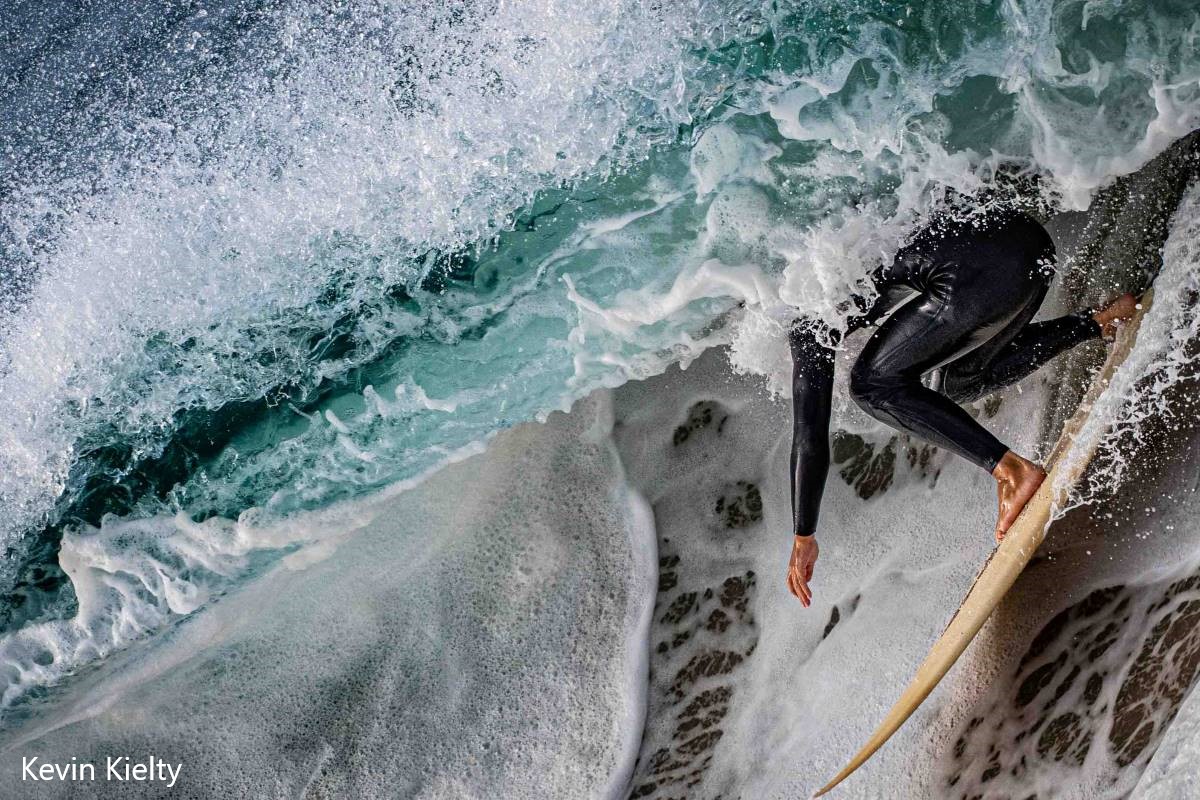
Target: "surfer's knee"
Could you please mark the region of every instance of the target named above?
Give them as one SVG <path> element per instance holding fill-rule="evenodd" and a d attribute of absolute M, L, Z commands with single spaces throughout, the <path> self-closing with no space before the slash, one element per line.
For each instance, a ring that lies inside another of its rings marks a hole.
<path fill-rule="evenodd" d="M 870 416 L 878 418 L 883 411 L 887 398 L 896 388 L 896 379 L 881 373 L 860 359 L 854 366 L 849 377 L 849 393 L 854 402 Z"/>
<path fill-rule="evenodd" d="M 954 402 L 961 404 L 973 402 L 988 394 L 992 389 L 985 376 L 975 373 L 968 373 L 950 368 L 946 368 L 942 373 L 940 383 L 936 388 L 939 392 Z"/>

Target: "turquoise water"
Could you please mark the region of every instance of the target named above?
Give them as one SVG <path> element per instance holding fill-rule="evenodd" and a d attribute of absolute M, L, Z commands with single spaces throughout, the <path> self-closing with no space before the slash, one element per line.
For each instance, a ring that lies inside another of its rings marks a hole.
<path fill-rule="evenodd" d="M 1080 209 L 1105 182 L 1135 169 L 1200 123 L 1200 13 L 1188 2 L 658 3 L 376 3 L 358 8 L 213 2 L 179 11 L 100 9 L 56 15 L 51 7 L 21 6 L 5 23 L 1 269 L 5 287 L 0 322 L 0 528 L 8 553 L 0 575 L 6 631 L 73 615 L 80 604 L 56 557 L 64 531 L 110 530 L 109 547 L 168 563 L 185 581 L 217 587 L 245 579 L 287 547 L 268 543 L 217 567 L 192 561 L 134 523 L 164 513 L 200 520 L 271 519 L 362 495 L 425 472 L 498 430 L 564 408 L 593 388 L 652 375 L 717 343 L 733 344 L 731 368 L 761 374 L 768 389 L 782 385 L 782 322 L 803 311 L 838 323 L 841 302 L 948 192 L 973 193 L 1018 170 L 1038 177 L 1042 205 Z M 168 602 L 165 587 L 147 587 L 154 614 L 96 648 L 96 656 L 198 606 Z M 6 703 L 78 666 L 89 654 L 29 677 L 14 665 Z"/>

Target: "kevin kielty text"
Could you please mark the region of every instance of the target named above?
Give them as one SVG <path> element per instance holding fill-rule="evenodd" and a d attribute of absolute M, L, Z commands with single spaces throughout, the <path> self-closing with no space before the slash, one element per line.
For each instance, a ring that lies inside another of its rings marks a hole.
<path fill-rule="evenodd" d="M 164 782 L 168 788 L 174 787 L 182 768 L 182 763 L 170 764 L 152 755 L 144 761 L 132 761 L 129 756 L 107 757 L 102 772 L 95 763 L 78 761 L 74 756 L 66 763 L 42 761 L 37 757 L 22 757 L 22 781 L 96 781 L 99 777 L 108 781 L 135 782 Z"/>

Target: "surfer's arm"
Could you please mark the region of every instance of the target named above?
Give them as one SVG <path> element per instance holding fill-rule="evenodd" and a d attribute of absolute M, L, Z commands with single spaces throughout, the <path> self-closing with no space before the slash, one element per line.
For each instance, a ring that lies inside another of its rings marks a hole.
<path fill-rule="evenodd" d="M 812 536 L 816 530 L 820 505 L 830 463 L 829 433 L 834 372 L 834 351 L 822 343 L 813 324 L 803 323 L 791 330 L 789 336 L 793 365 L 792 388 L 793 423 L 791 457 L 790 462 L 793 533 L 798 536 Z"/>

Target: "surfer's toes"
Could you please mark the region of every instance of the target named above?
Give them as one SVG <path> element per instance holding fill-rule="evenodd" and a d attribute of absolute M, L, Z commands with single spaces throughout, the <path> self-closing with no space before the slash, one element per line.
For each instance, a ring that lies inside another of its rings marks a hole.
<path fill-rule="evenodd" d="M 1046 472 L 1038 465 L 1009 451 L 993 472 L 998 484 L 999 511 L 995 535 L 997 542 L 1001 542 L 1007 532 L 1046 478 Z"/>
<path fill-rule="evenodd" d="M 1138 306 L 1138 299 L 1131 293 L 1124 293 L 1093 314 L 1093 318 L 1101 328 L 1102 336 L 1106 339 L 1110 339 L 1116 334 L 1116 326 L 1118 322 L 1129 319 L 1135 314 Z"/>

